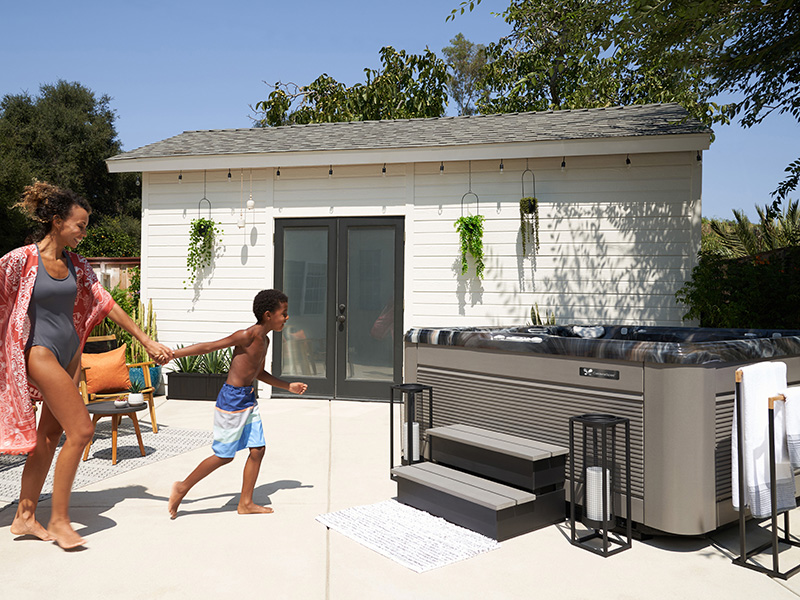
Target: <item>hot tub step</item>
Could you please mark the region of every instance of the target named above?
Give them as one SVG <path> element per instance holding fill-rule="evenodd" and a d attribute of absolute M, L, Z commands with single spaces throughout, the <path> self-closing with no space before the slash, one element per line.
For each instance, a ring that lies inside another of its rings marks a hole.
<path fill-rule="evenodd" d="M 429 455 L 432 461 L 533 492 L 544 492 L 563 488 L 565 477 L 565 467 L 568 449 L 555 445 L 465 425 L 453 425 L 428 429 Z"/>
<path fill-rule="evenodd" d="M 427 462 L 392 469 L 392 477 L 397 481 L 399 501 L 500 541 L 538 529 L 565 520 L 565 497 L 563 488 L 544 494 L 534 494 L 440 465 Z"/>

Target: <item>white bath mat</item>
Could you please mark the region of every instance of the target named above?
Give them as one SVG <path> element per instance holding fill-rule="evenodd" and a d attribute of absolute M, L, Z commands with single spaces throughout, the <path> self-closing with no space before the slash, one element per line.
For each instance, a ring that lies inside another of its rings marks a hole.
<path fill-rule="evenodd" d="M 469 558 L 500 547 L 497 541 L 462 527 L 453 524 L 443 519 L 393 500 L 388 500 L 379 503 L 351 508 L 318 516 L 316 520 L 328 527 L 397 562 L 419 573 Z"/>

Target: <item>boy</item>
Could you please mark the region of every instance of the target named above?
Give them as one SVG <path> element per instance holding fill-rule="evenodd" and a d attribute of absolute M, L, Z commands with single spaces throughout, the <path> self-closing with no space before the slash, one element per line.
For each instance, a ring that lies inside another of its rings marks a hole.
<path fill-rule="evenodd" d="M 266 336 L 271 331 L 281 332 L 288 318 L 288 297 L 281 291 L 272 289 L 259 292 L 254 299 L 253 308 L 257 323 L 246 329 L 237 331 L 231 335 L 217 341 L 196 344 L 174 351 L 175 358 L 205 354 L 212 351 L 234 346 L 233 356 L 226 382 L 220 391 L 215 406 L 213 455 L 202 461 L 186 479 L 173 484 L 168 504 L 171 519 L 176 518 L 179 505 L 183 498 L 194 485 L 219 467 L 232 461 L 235 454 L 240 449 L 249 448 L 249 455 L 244 469 L 242 491 L 237 508 L 238 514 L 273 513 L 272 508 L 254 504 L 253 497 L 255 484 L 265 450 L 265 443 L 262 425 L 252 383 L 256 379 L 300 395 L 307 390 L 307 385 L 299 382 L 288 383 L 273 376 L 264 370 L 266 354 L 269 341 Z"/>

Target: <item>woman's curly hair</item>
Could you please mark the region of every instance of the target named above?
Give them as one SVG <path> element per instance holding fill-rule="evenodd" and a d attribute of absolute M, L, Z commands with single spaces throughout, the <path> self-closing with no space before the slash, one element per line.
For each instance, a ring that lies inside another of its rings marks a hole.
<path fill-rule="evenodd" d="M 39 241 L 47 235 L 52 228 L 54 218 L 57 216 L 64 220 L 68 218 L 76 205 L 91 213 L 91 207 L 85 199 L 72 191 L 44 182 L 37 181 L 32 185 L 25 187 L 21 199 L 14 205 L 36 224 L 36 229 L 29 238 L 30 241 Z"/>

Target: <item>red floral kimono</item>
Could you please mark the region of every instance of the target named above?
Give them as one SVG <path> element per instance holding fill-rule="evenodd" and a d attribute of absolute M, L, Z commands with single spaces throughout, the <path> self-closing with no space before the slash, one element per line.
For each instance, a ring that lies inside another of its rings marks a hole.
<path fill-rule="evenodd" d="M 19 454 L 31 452 L 36 445 L 36 429 L 35 410 L 31 399 L 42 400 L 39 391 L 28 382 L 24 352 L 30 333 L 31 327 L 28 310 L 38 269 L 38 253 L 34 244 L 13 250 L 0 259 L 0 357 L 0 454 Z M 68 252 L 76 271 L 77 291 L 73 314 L 73 320 L 82 348 L 95 325 L 102 321 L 114 306 L 114 300 L 98 281 L 89 263 L 76 253 Z"/>

